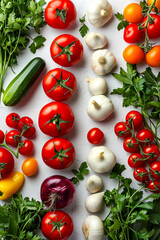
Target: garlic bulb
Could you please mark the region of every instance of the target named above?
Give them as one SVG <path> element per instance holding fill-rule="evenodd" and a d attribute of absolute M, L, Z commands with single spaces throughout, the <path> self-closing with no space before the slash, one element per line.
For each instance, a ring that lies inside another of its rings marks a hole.
<path fill-rule="evenodd" d="M 112 7 L 110 3 L 106 0 L 93 0 L 95 1 L 91 1 L 91 3 L 87 11 L 88 19 L 91 24 L 97 27 L 101 27 L 102 26 L 109 21 L 112 17 Z"/>
<path fill-rule="evenodd" d="M 98 212 L 102 209 L 104 201 L 103 202 L 103 198 L 104 192 L 99 192 L 101 193 L 95 193 L 87 197 L 86 201 L 85 202 L 85 206 L 88 211 L 92 213 L 94 213 Z"/>
<path fill-rule="evenodd" d="M 105 35 L 100 33 L 97 33 L 91 32 L 89 33 L 88 33 L 85 39 L 85 41 L 88 47 L 95 50 L 98 49 L 103 48 L 107 43 L 107 39 Z"/>
<path fill-rule="evenodd" d="M 116 157 L 114 153 L 106 147 L 104 146 L 100 146 L 96 147 L 93 147 L 90 151 L 88 155 L 87 160 L 88 164 L 92 170 L 98 173 L 105 173 L 110 171 L 115 166 L 116 162 Z"/>
<path fill-rule="evenodd" d="M 87 217 L 84 221 L 82 225 L 82 229 L 86 240 L 102 240 L 104 235 L 104 228 L 102 220 L 98 217 L 94 215 L 91 215 Z"/>
<path fill-rule="evenodd" d="M 98 176 L 96 175 L 91 175 L 88 179 L 86 183 L 86 190 L 87 188 L 88 192 L 93 193 L 95 193 L 102 189 L 103 185 L 102 179 Z"/>
<path fill-rule="evenodd" d="M 88 88 L 89 92 L 93 95 L 101 95 L 105 94 L 105 93 L 107 90 L 107 84 L 105 79 L 98 77 L 99 78 L 90 79 L 88 76 L 87 78 Z"/>
<path fill-rule="evenodd" d="M 104 120 L 111 115 L 114 109 L 114 107 L 112 101 L 110 99 L 103 95 L 98 95 L 90 98 L 87 105 L 87 112 L 90 118 L 91 117 L 93 120 L 98 121 L 102 121 Z"/>
<path fill-rule="evenodd" d="M 111 72 L 114 67 L 115 67 L 116 63 L 116 59 L 112 53 L 107 49 L 103 49 L 105 50 L 98 50 L 93 53 L 91 59 L 91 66 L 93 70 L 94 70 L 97 75 L 104 75 Z"/>

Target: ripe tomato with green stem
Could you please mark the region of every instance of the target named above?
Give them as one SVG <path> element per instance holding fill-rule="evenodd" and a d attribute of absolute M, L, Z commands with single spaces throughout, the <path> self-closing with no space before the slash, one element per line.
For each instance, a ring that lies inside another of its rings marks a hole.
<path fill-rule="evenodd" d="M 133 153 L 129 156 L 128 160 L 128 164 L 131 168 L 135 168 L 144 167 L 146 166 L 146 163 L 144 158 L 142 154 L 138 153 Z"/>
<path fill-rule="evenodd" d="M 149 144 L 145 146 L 143 150 L 143 153 L 148 163 L 154 162 L 155 161 L 159 158 L 160 152 L 160 151 L 157 145 L 155 144 Z"/>
<path fill-rule="evenodd" d="M 10 145 L 14 147 L 17 147 L 20 140 L 21 133 L 17 130 L 13 130 L 9 131 L 6 135 L 5 140 L 6 138 L 6 142 L 9 146 Z"/>
<path fill-rule="evenodd" d="M 126 152 L 132 153 L 136 153 L 140 151 L 139 144 L 138 146 L 138 141 L 132 136 L 130 137 L 125 138 L 123 143 L 123 147 Z"/>
<path fill-rule="evenodd" d="M 22 117 L 19 121 L 18 126 L 18 130 L 22 132 L 23 131 L 24 131 L 23 136 L 27 138 L 33 138 L 35 136 L 36 130 L 34 126 L 33 125 L 33 121 L 30 117 L 26 116 Z"/>
<path fill-rule="evenodd" d="M 151 163 L 150 167 L 150 171 L 151 177 L 155 179 L 160 180 L 160 161 L 156 161 L 152 163 Z"/>
<path fill-rule="evenodd" d="M 129 24 L 124 30 L 124 32 L 123 37 L 125 42 L 130 43 L 136 43 L 142 41 L 144 38 L 144 34 L 143 30 L 139 30 L 138 25 L 136 24 Z"/>
<path fill-rule="evenodd" d="M 12 155 L 7 149 L 0 147 L 0 179 L 3 179 L 9 176 L 12 171 L 13 171 L 14 167 L 14 159 Z"/>
<path fill-rule="evenodd" d="M 129 112 L 128 112 L 126 116 L 126 122 L 129 123 L 129 124 L 132 128 L 132 124 L 135 130 L 136 130 L 142 127 L 143 123 L 143 117 L 141 113 L 137 111 L 133 110 Z"/>
<path fill-rule="evenodd" d="M 3 143 L 5 135 L 3 131 L 1 129 L 0 131 L 0 144 Z"/>
<path fill-rule="evenodd" d="M 56 101 L 60 101 L 59 102 L 68 100 L 75 92 L 76 90 L 76 79 L 74 75 L 70 72 L 63 69 L 57 68 L 56 69 L 50 70 L 44 78 L 43 81 L 43 87 L 44 91 L 48 97 Z"/>
<path fill-rule="evenodd" d="M 138 132 L 136 136 L 136 138 L 137 138 L 139 142 L 142 147 L 148 143 L 152 143 L 154 139 L 154 136 L 151 130 L 147 129 L 142 129 L 139 131 Z"/>
<path fill-rule="evenodd" d="M 160 191 L 160 182 L 156 180 L 152 180 L 154 181 L 150 181 L 147 186 L 147 187 L 151 192 L 155 193 L 159 193 Z"/>
<path fill-rule="evenodd" d="M 131 136 L 131 133 L 129 129 L 131 129 L 131 128 L 127 122 L 119 122 L 115 125 L 114 130 L 115 134 L 120 138 L 125 138 Z"/>
<path fill-rule="evenodd" d="M 67 168 L 72 165 L 73 162 L 75 158 L 75 150 L 73 144 L 68 140 L 64 138 L 53 138 L 51 139 L 45 143 L 42 149 L 42 158 L 45 164 L 54 169 L 62 169 Z"/>
<path fill-rule="evenodd" d="M 54 211 L 52 211 L 47 213 L 43 218 L 41 224 L 41 230 L 43 234 L 47 239 L 52 240 L 67 240 L 71 235 L 73 231 L 73 222 L 70 216 L 66 213 L 62 211 L 58 210 Z"/>
<path fill-rule="evenodd" d="M 136 168 L 133 173 L 134 178 L 138 181 L 141 182 L 148 182 L 149 180 L 149 175 L 147 170 L 143 167 L 138 167 L 140 168 Z"/>
<path fill-rule="evenodd" d="M 16 113 L 9 113 L 11 114 L 7 115 L 6 120 L 7 127 L 8 126 L 12 128 L 16 128 L 17 129 L 18 128 L 18 124 L 20 119 L 20 116 Z"/>
<path fill-rule="evenodd" d="M 34 146 L 32 141 L 27 139 L 28 140 L 24 140 L 19 143 L 19 145 L 18 150 L 21 155 L 28 156 L 32 154 L 34 149 Z"/>
<path fill-rule="evenodd" d="M 147 34 L 150 40 L 151 39 L 155 39 L 160 37 L 160 30 L 159 32 L 160 26 L 160 16 L 156 14 L 150 14 L 150 17 L 148 21 L 148 16 L 145 17 L 142 22 L 141 26 L 144 27 L 146 26 L 146 28 L 143 28 L 144 33 L 146 33 L 147 30 Z"/>

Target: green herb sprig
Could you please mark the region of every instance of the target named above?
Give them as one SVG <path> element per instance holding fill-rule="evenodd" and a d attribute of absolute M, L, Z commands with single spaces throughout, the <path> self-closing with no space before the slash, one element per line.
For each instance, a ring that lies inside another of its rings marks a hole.
<path fill-rule="evenodd" d="M 79 170 L 77 170 L 73 169 L 72 172 L 74 173 L 75 177 L 72 178 L 72 182 L 75 184 L 79 183 L 80 180 L 81 182 L 84 178 L 84 175 L 88 174 L 89 172 L 88 166 L 86 162 L 84 162 L 80 165 Z"/>
<path fill-rule="evenodd" d="M 89 30 L 89 29 L 85 23 L 85 21 L 86 15 L 83 16 L 83 17 L 79 19 L 80 23 L 82 23 L 82 25 L 79 30 L 80 33 L 82 37 L 86 37 L 85 36 Z"/>

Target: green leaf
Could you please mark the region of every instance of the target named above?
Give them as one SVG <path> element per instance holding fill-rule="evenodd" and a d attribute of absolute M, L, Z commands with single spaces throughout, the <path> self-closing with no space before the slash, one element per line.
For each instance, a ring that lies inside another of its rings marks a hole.
<path fill-rule="evenodd" d="M 87 33 L 89 30 L 89 29 L 85 23 L 86 14 L 81 18 L 79 19 L 80 23 L 84 24 L 79 28 L 79 31 L 82 37 L 84 37 Z"/>
<path fill-rule="evenodd" d="M 8 21 L 8 25 L 11 25 L 15 23 L 15 12 L 13 11 L 9 14 Z"/>
<path fill-rule="evenodd" d="M 118 20 L 124 20 L 124 18 L 123 14 L 122 14 L 118 12 L 117 11 L 117 15 L 116 13 L 115 15 Z"/>
<path fill-rule="evenodd" d="M 127 77 L 124 77 L 123 75 L 115 73 L 112 73 L 112 76 L 117 79 L 121 82 L 123 83 L 132 85 L 132 81 Z M 121 70 L 122 70 L 122 69 L 121 68 Z"/>
<path fill-rule="evenodd" d="M 83 180 L 84 179 L 84 175 L 88 174 L 89 172 L 88 166 L 86 162 L 84 162 L 80 165 L 79 170 L 80 171 L 73 169 L 72 171 L 73 173 L 76 177 L 73 178 L 72 181 L 75 185 L 76 184 L 80 181 L 78 180 Z"/>
<path fill-rule="evenodd" d="M 117 163 L 112 170 L 111 175 L 110 173 L 110 178 L 113 179 L 117 178 L 117 177 L 121 176 L 125 169 L 126 169 L 125 166 L 118 163 Z"/>

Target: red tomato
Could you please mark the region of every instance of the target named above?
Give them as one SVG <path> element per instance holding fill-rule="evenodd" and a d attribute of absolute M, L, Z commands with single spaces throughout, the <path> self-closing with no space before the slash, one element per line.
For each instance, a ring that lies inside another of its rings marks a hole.
<path fill-rule="evenodd" d="M 115 125 L 114 130 L 115 134 L 119 137 L 121 138 L 125 138 L 129 136 L 131 136 L 131 132 L 127 129 L 130 128 L 129 124 L 124 122 L 119 122 Z"/>
<path fill-rule="evenodd" d="M 0 144 L 3 143 L 4 139 L 4 135 L 5 136 L 3 131 L 1 129 L 0 131 Z"/>
<path fill-rule="evenodd" d="M 138 25 L 136 24 L 131 24 L 127 26 L 124 31 L 123 37 L 125 42 L 130 43 L 136 43 L 142 41 L 144 37 L 144 33 L 143 30 L 139 30 L 138 27 Z"/>
<path fill-rule="evenodd" d="M 29 138 L 33 138 L 35 136 L 36 130 L 34 126 L 33 125 L 33 121 L 30 117 L 24 116 L 26 117 L 22 117 L 19 121 L 18 128 L 22 133 L 22 130 L 26 129 L 25 130 L 23 134 L 24 137 Z"/>
<path fill-rule="evenodd" d="M 66 134 L 73 128 L 74 122 L 74 117 L 73 113 L 71 109 L 67 104 L 59 102 L 53 102 L 46 104 L 41 110 L 39 114 L 39 126 L 42 132 L 48 135 L 53 137 L 57 137 L 62 136 Z"/>
<path fill-rule="evenodd" d="M 20 118 L 18 125 L 18 130 L 22 131 L 23 126 L 29 124 L 33 124 L 33 120 L 29 117 L 27 116 L 23 116 L 25 117 Z"/>
<path fill-rule="evenodd" d="M 144 155 L 148 163 L 149 163 L 153 162 L 157 160 L 160 154 L 160 152 L 158 146 L 154 144 L 149 144 L 151 145 L 146 145 L 144 149 L 143 150 Z"/>
<path fill-rule="evenodd" d="M 134 178 L 138 181 L 141 182 L 147 182 L 149 179 L 148 171 L 144 168 L 140 167 L 141 168 L 136 168 L 133 173 Z"/>
<path fill-rule="evenodd" d="M 151 192 L 158 193 L 160 192 L 160 182 L 155 180 L 154 181 L 150 181 L 147 187 Z"/>
<path fill-rule="evenodd" d="M 64 34 L 55 38 L 50 47 L 51 56 L 56 63 L 62 66 L 66 67 L 70 67 L 78 63 L 81 59 L 83 55 L 83 47 L 80 41 L 75 37 L 69 34 Z"/>
<path fill-rule="evenodd" d="M 19 131 L 15 130 L 13 130 L 9 131 L 6 135 L 6 142 L 7 144 L 12 146 L 17 147 L 19 142 L 21 133 Z"/>
<path fill-rule="evenodd" d="M 134 153 L 130 155 L 128 159 L 128 163 L 131 168 L 136 168 L 143 167 L 147 164 L 146 163 L 143 157 L 140 153 Z"/>
<path fill-rule="evenodd" d="M 21 155 L 28 156 L 33 152 L 34 146 L 32 141 L 30 140 L 25 140 L 20 142 L 20 146 L 18 150 Z"/>
<path fill-rule="evenodd" d="M 61 169 L 68 168 L 73 162 L 75 158 L 75 150 L 73 144 L 68 140 L 64 138 L 53 138 L 51 139 L 45 143 L 42 149 L 42 158 L 45 163 L 45 164 L 54 169 Z"/>
<path fill-rule="evenodd" d="M 151 130 L 147 129 L 141 129 L 137 134 L 136 136 L 141 145 L 142 146 L 143 146 L 147 143 L 152 143 L 154 139 L 154 136 Z"/>
<path fill-rule="evenodd" d="M 153 19 L 153 23 L 149 24 L 151 23 L 148 23 L 147 28 L 147 32 L 148 36 L 150 39 L 154 39 L 160 37 L 160 30 L 159 32 L 160 26 L 160 16 L 155 14 L 150 14 L 150 15 Z M 143 26 L 147 25 L 146 24 L 147 18 L 148 18 L 147 16 L 143 19 L 142 23 L 144 23 Z M 145 32 L 146 30 L 144 27 L 143 31 Z"/>
<path fill-rule="evenodd" d="M 43 80 L 43 87 L 44 91 L 48 97 L 56 101 L 65 101 L 69 99 L 75 92 L 76 88 L 76 79 L 74 75 L 72 73 L 65 70 L 60 69 L 59 67 L 48 72 L 44 79 Z"/>
<path fill-rule="evenodd" d="M 14 167 L 14 159 L 11 153 L 7 150 L 1 147 L 0 148 L 0 179 L 4 179 L 4 178 L 8 177 L 9 174 L 13 171 Z"/>
<path fill-rule="evenodd" d="M 153 162 L 150 166 L 151 174 L 154 179 L 160 180 L 160 161 L 155 161 L 157 162 Z"/>
<path fill-rule="evenodd" d="M 104 137 L 104 133 L 98 128 L 93 128 L 91 129 L 90 129 L 87 135 L 87 138 L 90 143 L 95 144 L 99 144 L 103 141 Z"/>
<path fill-rule="evenodd" d="M 160 67 L 160 45 L 157 45 L 153 47 L 146 55 L 146 62 L 149 66 L 154 67 Z"/>
<path fill-rule="evenodd" d="M 73 231 L 73 222 L 70 216 L 66 213 L 62 211 L 58 210 L 54 211 L 52 211 L 47 213 L 43 218 L 41 224 L 41 230 L 43 234 L 47 239 L 52 240 L 66 240 L 69 238 Z"/>
<path fill-rule="evenodd" d="M 67 28 L 71 25 L 73 24 L 76 19 L 77 14 L 76 9 L 72 1 L 68 0 L 53 0 L 49 2 L 45 10 L 44 17 L 45 15 L 45 19 L 48 25 L 54 28 L 59 29 L 63 29 Z"/>
<path fill-rule="evenodd" d="M 137 111 L 130 111 L 126 116 L 126 122 L 129 122 L 131 127 L 133 123 L 134 130 L 135 128 L 136 130 L 140 128 L 141 126 L 142 128 L 143 122 L 143 117 L 141 113 Z"/>
<path fill-rule="evenodd" d="M 136 153 L 140 151 L 137 141 L 134 137 L 129 137 L 125 138 L 123 143 L 123 147 L 126 152 L 132 153 Z"/>
<path fill-rule="evenodd" d="M 9 127 L 13 128 L 17 128 L 18 127 L 19 119 L 20 121 L 20 116 L 16 113 L 9 113 L 11 114 L 7 115 L 6 119 L 6 123 Z"/>

